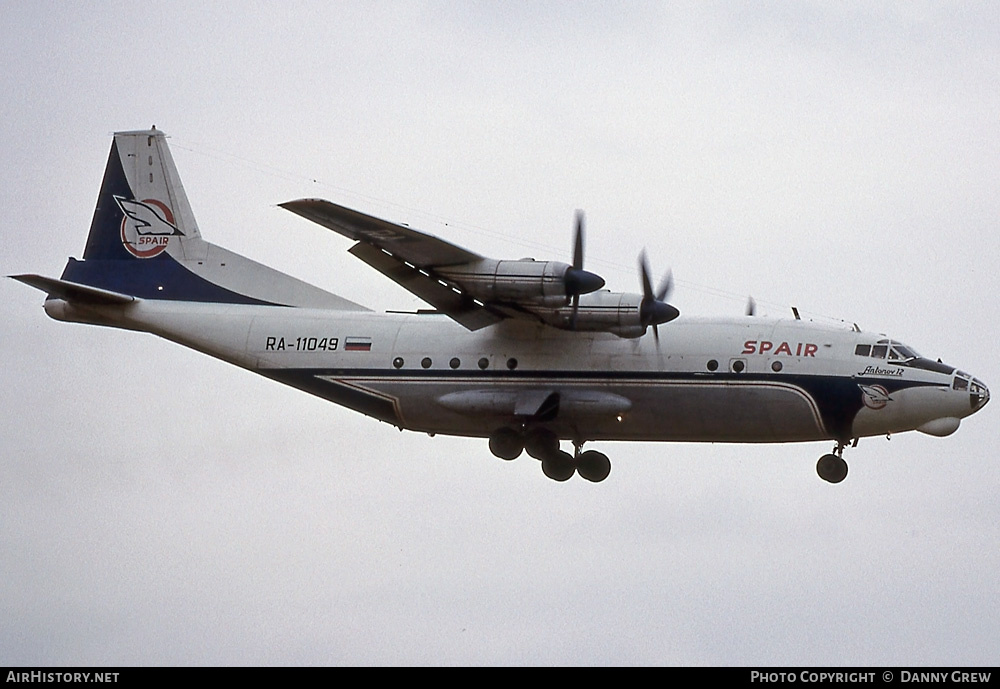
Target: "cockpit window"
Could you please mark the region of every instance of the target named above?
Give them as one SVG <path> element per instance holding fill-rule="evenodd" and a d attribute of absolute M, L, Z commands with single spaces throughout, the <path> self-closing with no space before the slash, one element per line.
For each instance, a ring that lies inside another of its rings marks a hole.
<path fill-rule="evenodd" d="M 881 339 L 875 345 L 857 344 L 854 352 L 858 356 L 880 359 L 887 359 L 896 365 L 903 365 L 943 372 L 950 374 L 953 369 L 942 364 L 929 361 L 923 358 L 913 349 L 897 341 L 886 339 Z"/>
<path fill-rule="evenodd" d="M 889 347 L 888 359 L 914 359 L 920 356 L 916 351 L 900 342 L 892 340 L 885 339 L 878 341 L 876 347 L 884 345 Z M 875 356 L 874 349 L 872 356 Z"/>
<path fill-rule="evenodd" d="M 960 377 L 955 377 L 953 385 L 953 389 L 957 391 L 963 391 L 968 389 L 968 380 Z"/>

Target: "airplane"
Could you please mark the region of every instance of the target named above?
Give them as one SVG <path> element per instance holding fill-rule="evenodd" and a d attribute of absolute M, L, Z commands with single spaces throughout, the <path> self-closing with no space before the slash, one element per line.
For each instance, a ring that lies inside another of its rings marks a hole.
<path fill-rule="evenodd" d="M 379 313 L 203 240 L 162 132 L 154 128 L 115 134 L 82 260 L 70 258 L 59 279 L 33 274 L 9 276 L 46 293 L 44 310 L 53 319 L 148 332 L 407 430 L 436 434 L 488 438 L 491 453 L 506 461 L 528 453 L 549 478 L 563 482 L 576 474 L 595 483 L 608 478 L 612 464 L 603 452 L 582 449 L 585 443 L 605 441 L 768 443 L 833 441 L 833 450 L 818 459 L 816 471 L 823 480 L 838 484 L 849 472 L 843 451 L 861 438 L 914 430 L 945 437 L 990 400 L 983 381 L 885 336 L 793 318 L 778 319 L 756 316 L 751 302 L 745 315 L 723 318 L 684 317 L 667 300 L 674 285 L 669 272 L 654 291 L 645 254 L 639 260 L 641 294 L 604 290 L 605 279 L 584 269 L 583 217 L 577 214 L 572 262 L 491 259 L 420 231 L 318 199 L 298 199 L 279 206 L 354 241 L 350 253 L 429 304 L 429 310 Z M 573 453 L 561 449 L 562 440 L 572 443 Z"/>

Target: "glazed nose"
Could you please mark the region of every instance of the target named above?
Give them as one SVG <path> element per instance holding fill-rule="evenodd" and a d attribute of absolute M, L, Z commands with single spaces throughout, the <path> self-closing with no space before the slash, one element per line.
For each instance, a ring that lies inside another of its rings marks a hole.
<path fill-rule="evenodd" d="M 973 379 L 970 388 L 970 401 L 973 411 L 977 411 L 987 404 L 990 398 L 989 391 L 986 385 L 977 379 Z"/>

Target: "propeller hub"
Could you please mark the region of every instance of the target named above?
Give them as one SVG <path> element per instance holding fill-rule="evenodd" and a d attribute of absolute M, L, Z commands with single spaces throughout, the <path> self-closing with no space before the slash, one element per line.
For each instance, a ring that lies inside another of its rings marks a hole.
<path fill-rule="evenodd" d="M 680 314 L 679 310 L 669 304 L 662 301 L 654 300 L 647 300 L 642 304 L 641 311 L 641 320 L 644 325 L 656 325 L 669 322 L 677 318 Z"/>
<path fill-rule="evenodd" d="M 657 325 L 669 322 L 675 319 L 680 315 L 679 310 L 664 301 L 668 298 L 673 288 L 673 281 L 672 274 L 669 270 L 662 280 L 656 292 L 653 291 L 649 275 L 648 261 L 644 249 L 639 258 L 640 275 L 643 291 L 643 296 L 639 309 L 640 322 L 644 328 L 652 324 L 658 347 L 659 339 Z"/>
<path fill-rule="evenodd" d="M 605 281 L 601 276 L 585 270 L 571 267 L 566 272 L 564 276 L 564 282 L 567 295 L 574 295 L 587 294 L 599 290 L 605 285 Z"/>

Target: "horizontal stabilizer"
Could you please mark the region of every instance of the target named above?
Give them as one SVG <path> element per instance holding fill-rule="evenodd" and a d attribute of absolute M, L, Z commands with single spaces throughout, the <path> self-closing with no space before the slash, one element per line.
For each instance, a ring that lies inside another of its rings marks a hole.
<path fill-rule="evenodd" d="M 110 305 L 115 304 L 125 304 L 136 301 L 136 297 L 112 291 L 89 286 L 54 278 L 49 278 L 35 274 L 9 275 L 13 279 L 45 292 L 50 297 L 62 299 L 69 302 Z"/>

